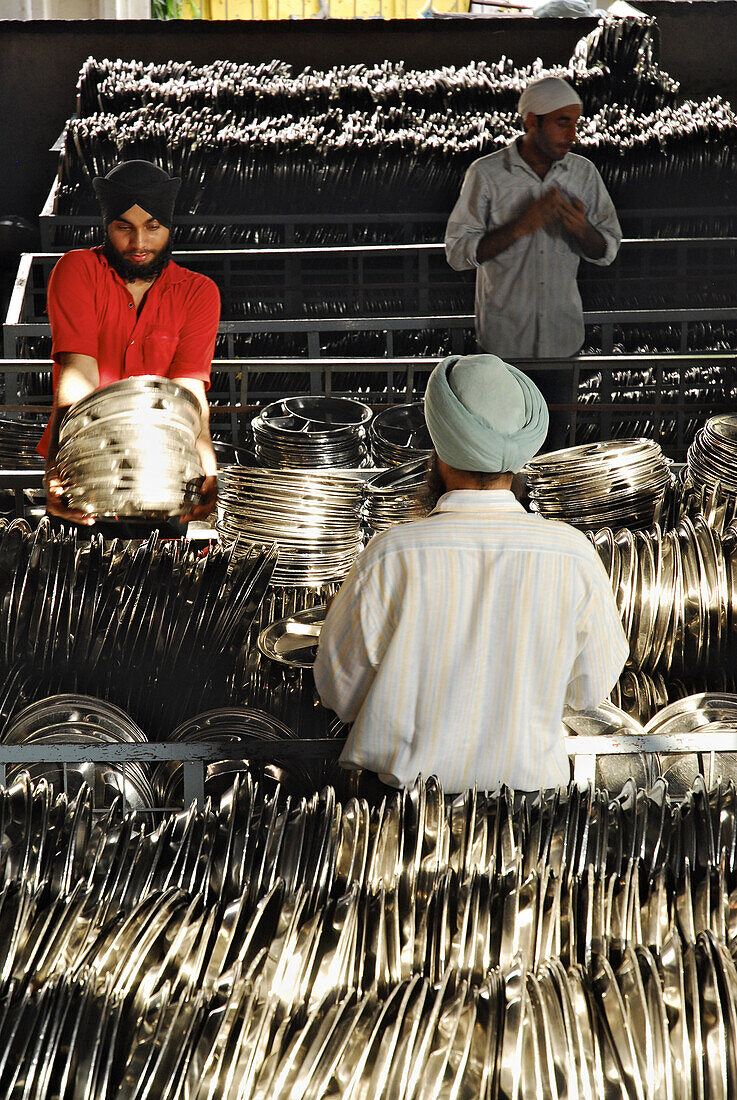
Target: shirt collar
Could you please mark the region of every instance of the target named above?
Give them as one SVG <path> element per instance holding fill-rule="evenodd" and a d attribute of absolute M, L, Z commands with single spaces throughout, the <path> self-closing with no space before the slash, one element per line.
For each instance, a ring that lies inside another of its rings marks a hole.
<path fill-rule="evenodd" d="M 441 496 L 431 514 L 451 512 L 474 513 L 486 513 L 509 512 L 526 514 L 525 510 L 511 490 L 470 490 L 464 489 L 450 491 Z"/>
<path fill-rule="evenodd" d="M 541 180 L 537 174 L 523 158 L 520 153 L 517 138 L 507 148 L 510 168 L 520 168 L 532 176 L 540 182 L 545 182 L 550 176 L 551 172 L 555 172 L 562 171 L 567 172 L 571 163 L 571 153 L 566 153 L 563 159 L 554 162 L 546 175 L 545 179 Z"/>

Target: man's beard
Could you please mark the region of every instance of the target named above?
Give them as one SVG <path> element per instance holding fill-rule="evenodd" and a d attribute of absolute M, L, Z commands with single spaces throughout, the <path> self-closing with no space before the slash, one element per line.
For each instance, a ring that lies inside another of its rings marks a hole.
<path fill-rule="evenodd" d="M 438 468 L 437 452 L 433 452 L 429 460 L 425 480 L 423 493 L 425 506 L 428 511 L 434 509 L 440 497 L 446 493 L 447 489 Z"/>
<path fill-rule="evenodd" d="M 108 237 L 103 244 L 103 254 L 114 271 L 126 282 L 133 282 L 137 280 L 150 281 L 156 278 L 166 267 L 171 259 L 172 246 L 170 240 L 148 264 L 138 264 L 128 260 L 114 247 Z"/>

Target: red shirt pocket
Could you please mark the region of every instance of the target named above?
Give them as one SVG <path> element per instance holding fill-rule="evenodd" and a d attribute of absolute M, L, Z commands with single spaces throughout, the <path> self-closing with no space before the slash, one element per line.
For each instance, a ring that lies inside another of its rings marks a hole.
<path fill-rule="evenodd" d="M 178 341 L 178 336 L 167 331 L 154 329 L 145 336 L 143 343 L 143 366 L 145 373 L 160 376 L 167 376 L 176 352 Z"/>

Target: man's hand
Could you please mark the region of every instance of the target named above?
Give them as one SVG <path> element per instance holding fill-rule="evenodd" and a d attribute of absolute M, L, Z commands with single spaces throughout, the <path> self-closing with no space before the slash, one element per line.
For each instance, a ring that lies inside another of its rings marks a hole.
<path fill-rule="evenodd" d="M 517 228 L 520 236 L 530 235 L 549 223 L 561 217 L 560 204 L 562 197 L 557 188 L 553 187 L 540 198 L 532 202 L 523 212 L 517 220 Z"/>
<path fill-rule="evenodd" d="M 200 502 L 191 507 L 190 510 L 182 514 L 180 518 L 182 522 L 189 522 L 195 520 L 203 520 L 212 513 L 216 505 L 217 501 L 218 484 L 216 475 L 206 476 L 200 487 Z"/>
<path fill-rule="evenodd" d="M 591 225 L 586 216 L 584 206 L 580 199 L 573 198 L 569 201 L 555 187 L 553 190 L 557 196 L 557 206 L 559 219 L 564 229 L 572 235 L 579 244 L 585 256 L 591 259 L 600 259 L 606 252 L 606 243 L 602 235 Z"/>
<path fill-rule="evenodd" d="M 81 525 L 90 526 L 95 523 L 95 517 L 86 513 L 81 510 L 69 508 L 63 501 L 63 488 L 56 467 L 51 465 L 46 468 L 44 480 L 46 492 L 46 509 L 49 514 L 66 521 Z"/>
<path fill-rule="evenodd" d="M 486 234 L 477 245 L 476 259 L 479 264 L 485 263 L 504 252 L 523 237 L 531 235 L 550 222 L 559 218 L 558 204 L 559 194 L 556 188 L 552 188 L 539 199 L 534 201 L 517 217 L 507 224 Z"/>

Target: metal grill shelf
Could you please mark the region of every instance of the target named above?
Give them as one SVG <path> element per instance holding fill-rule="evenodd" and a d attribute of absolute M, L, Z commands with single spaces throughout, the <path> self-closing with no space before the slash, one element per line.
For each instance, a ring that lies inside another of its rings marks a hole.
<path fill-rule="evenodd" d="M 175 252 L 178 261 L 215 279 L 222 293 L 222 315 L 219 332 L 225 339 L 227 357 L 234 356 L 233 337 L 237 334 L 267 334 L 276 339 L 290 334 L 304 340 L 310 356 L 319 355 L 322 334 L 356 332 L 387 332 L 387 355 L 395 354 L 390 344 L 398 334 L 421 330 L 469 331 L 473 330 L 473 272 L 455 273 L 447 265 L 442 244 L 417 244 L 272 249 L 224 249 Z M 711 306 L 701 306 L 700 319 L 729 319 L 719 304 L 734 299 L 737 238 L 626 239 L 612 268 L 582 267 L 580 283 L 585 300 L 606 299 L 606 309 L 588 308 L 585 316 L 589 325 L 606 324 L 602 318 L 613 317 L 620 326 L 659 319 L 666 323 L 678 323 L 680 314 L 692 311 L 672 308 L 674 286 L 681 304 L 707 292 L 715 298 Z M 45 312 L 47 279 L 59 255 L 55 253 L 28 253 L 22 257 L 4 329 L 6 357 L 22 356 L 25 339 L 50 336 Z M 650 300 L 668 308 L 626 309 L 621 306 L 627 301 L 644 302 Z M 612 350 L 603 339 L 602 352 Z"/>
<path fill-rule="evenodd" d="M 336 760 L 342 748 L 342 741 L 323 739 L 270 742 L 244 737 L 236 746 L 230 741 L 189 744 L 160 743 L 107 745 L 95 747 L 66 743 L 35 745 L 0 745 L 0 785 L 4 785 L 8 766 L 44 763 L 61 766 L 76 763 L 108 763 L 123 766 L 131 762 L 154 763 L 165 761 L 181 761 L 183 766 L 184 797 L 185 805 L 195 801 L 204 804 L 205 769 L 208 763 L 220 760 L 245 760 L 258 761 L 278 756 L 282 759 Z M 611 735 L 566 737 L 566 752 L 573 762 L 574 781 L 582 784 L 594 780 L 597 757 L 638 753 L 652 754 L 697 753 L 709 759 L 707 780 L 714 778 L 714 754 L 737 752 L 737 729 L 716 732 L 660 735 Z"/>
<path fill-rule="evenodd" d="M 585 426 L 594 423 L 601 439 L 610 438 L 614 422 L 636 421 L 646 414 L 652 420 L 655 436 L 666 420 L 673 425 L 671 441 L 664 447 L 675 459 L 684 457 L 689 424 L 695 420 L 701 423 L 711 415 L 733 411 L 733 401 L 728 397 L 689 401 L 685 380 L 688 373 L 716 367 L 721 373 L 737 375 L 737 351 L 716 353 L 692 353 L 668 355 L 622 355 L 582 356 L 569 360 L 515 360 L 520 369 L 568 371 L 570 375 L 570 396 L 566 407 L 571 413 L 570 444 L 585 440 Z M 211 414 L 213 425 L 237 445 L 247 437 L 248 422 L 259 406 L 289 392 L 349 396 L 370 402 L 376 409 L 420 397 L 437 358 L 287 358 L 214 360 L 212 369 Z M 0 412 L 19 416 L 51 409 L 51 394 L 20 397 L 23 377 L 51 371 L 50 360 L 13 359 L 0 360 L 0 390 L 6 394 Z M 653 381 L 642 388 L 637 401 L 613 401 L 613 373 L 629 369 L 649 372 Z M 581 379 L 594 373 L 601 375 L 597 401 L 586 405 L 577 400 Z M 675 370 L 680 384 L 674 392 L 665 375 Z M 359 376 L 361 389 L 353 384 Z"/>
<path fill-rule="evenodd" d="M 315 230 L 328 226 L 333 233 L 338 226 L 345 232 L 345 244 L 360 244 L 367 231 L 394 235 L 408 244 L 434 235 L 435 240 L 442 236 L 450 211 L 443 212 L 377 213 L 362 211 L 345 214 L 326 214 L 278 213 L 257 215 L 243 214 L 178 214 L 175 222 L 179 239 L 193 249 L 209 249 L 213 244 L 206 239 L 199 243 L 191 237 L 197 232 L 216 235 L 223 247 L 238 247 L 245 232 L 270 232 L 276 246 L 287 247 L 308 241 Z M 88 246 L 97 242 L 100 232 L 100 220 L 98 212 L 76 215 L 58 213 L 61 167 L 48 194 L 39 218 L 42 249 L 49 251 Z M 712 218 L 724 219 L 737 218 L 737 207 L 670 208 L 618 210 L 621 226 L 631 235 L 646 236 L 656 232 L 659 225 L 669 225 L 675 221 Z"/>

